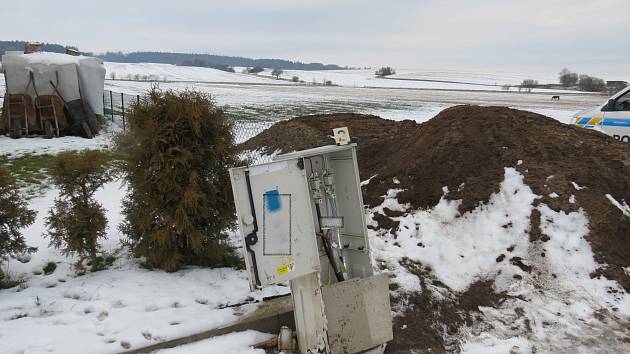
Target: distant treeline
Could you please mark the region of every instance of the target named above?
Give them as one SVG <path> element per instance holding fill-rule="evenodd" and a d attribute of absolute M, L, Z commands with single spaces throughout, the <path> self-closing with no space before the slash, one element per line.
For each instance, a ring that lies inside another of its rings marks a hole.
<path fill-rule="evenodd" d="M 267 68 L 293 69 L 296 70 L 327 70 L 344 69 L 336 64 L 308 63 L 297 62 L 280 59 L 255 59 L 240 57 L 205 54 L 172 53 L 164 52 L 134 52 L 128 53 L 116 52 L 109 52 L 97 56 L 106 61 L 136 63 L 143 62 L 160 63 L 181 65 L 186 62 L 202 61 L 214 65 L 219 65 L 235 67 L 254 67 L 259 66 Z"/>
<path fill-rule="evenodd" d="M 186 60 L 184 61 L 180 64 L 178 65 L 185 66 L 204 67 L 208 67 L 228 72 L 235 72 L 234 68 L 232 66 L 219 64 L 212 64 L 200 59 L 196 59 L 194 60 Z"/>
<path fill-rule="evenodd" d="M 104 54 L 96 54 L 87 52 L 83 52 L 84 54 L 101 58 L 105 61 L 125 63 L 139 63 L 143 62 L 181 65 L 186 62 L 190 63 L 196 60 L 206 62 L 210 65 L 220 66 L 241 67 L 254 67 L 258 66 L 268 68 L 292 69 L 297 70 L 334 70 L 347 68 L 333 64 L 311 63 L 305 63 L 280 59 L 255 59 L 242 57 L 204 54 L 174 53 L 166 52 L 133 52 L 129 53 L 115 52 L 108 52 Z M 17 50 L 24 50 L 25 41 L 0 41 L 0 55 L 6 51 Z M 44 51 L 63 53 L 65 49 L 64 45 L 46 43 L 42 46 Z"/>

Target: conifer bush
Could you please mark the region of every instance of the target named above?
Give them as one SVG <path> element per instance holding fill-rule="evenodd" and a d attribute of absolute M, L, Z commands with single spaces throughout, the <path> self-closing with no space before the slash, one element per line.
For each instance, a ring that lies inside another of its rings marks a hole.
<path fill-rule="evenodd" d="M 88 259 L 93 271 L 101 268 L 102 264 L 98 261 L 99 241 L 106 237 L 107 220 L 104 207 L 94 198 L 94 193 L 105 184 L 113 179 L 113 175 L 108 165 L 108 158 L 100 151 L 88 150 L 81 152 L 64 152 L 56 156 L 51 165 L 50 172 L 53 183 L 59 190 L 59 197 L 55 199 L 54 204 L 46 218 L 47 236 L 50 240 L 50 245 L 60 250 L 65 255 L 78 255 L 79 258 L 75 265 L 76 269 L 82 270 L 84 261 Z"/>
<path fill-rule="evenodd" d="M 128 193 L 123 202 L 123 212 L 125 219 L 119 228 L 126 236 L 126 242 L 136 256 L 143 258 L 146 266 L 173 272 L 185 264 L 208 266 L 230 266 L 238 261 L 233 249 L 228 240 L 224 230 L 233 226 L 235 214 L 228 169 L 238 163 L 237 150 L 232 132 L 232 124 L 208 94 L 194 91 L 174 92 L 153 88 L 145 99 L 131 108 L 128 130 L 117 138 L 117 147 L 124 161 L 122 168 L 125 180 L 128 186 Z"/>
<path fill-rule="evenodd" d="M 32 253 L 37 249 L 27 245 L 24 237 L 21 232 L 22 229 L 32 224 L 35 220 L 36 212 L 28 208 L 28 204 L 19 191 L 16 181 L 4 167 L 0 166 L 0 262 L 5 261 L 9 258 Z M 0 286 L 6 280 L 0 268 Z"/>

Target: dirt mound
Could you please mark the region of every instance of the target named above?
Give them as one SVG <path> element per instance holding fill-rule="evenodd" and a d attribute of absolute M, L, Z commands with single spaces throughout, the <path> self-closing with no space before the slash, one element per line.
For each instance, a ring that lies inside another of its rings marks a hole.
<path fill-rule="evenodd" d="M 544 267 L 545 252 L 538 253 L 536 246 L 545 243 L 551 239 L 540 231 L 540 224 L 548 221 L 537 206 L 542 202 L 555 211 L 574 212 L 581 208 L 586 211 L 590 230 L 587 239 L 600 266 L 591 276 L 596 277 L 602 275 L 617 282 L 630 293 L 630 278 L 624 269 L 630 266 L 630 219 L 608 198 L 612 198 L 621 203 L 630 203 L 630 145 L 618 142 L 600 133 L 563 124 L 553 119 L 529 112 L 500 107 L 457 106 L 443 111 L 428 122 L 420 124 L 410 121 L 392 121 L 369 115 L 339 114 L 301 117 L 279 123 L 243 144 L 243 148 L 271 153 L 277 150 L 285 152 L 330 144 L 332 128 L 347 126 L 352 136 L 359 138 L 358 156 L 362 181 L 370 180 L 364 187 L 365 203 L 383 212 L 372 215 L 377 235 L 375 241 L 389 238 L 393 243 L 392 248 L 400 247 L 397 238 L 403 228 L 400 220 L 416 209 L 433 208 L 443 196 L 452 200 L 463 200 L 459 207 L 461 213 L 474 210 L 479 204 L 488 202 L 492 194 L 498 192 L 506 174 L 505 167 L 514 167 L 524 176 L 524 182 L 541 198 L 535 199 L 529 219 L 529 245 L 534 246 L 523 254 L 512 255 L 515 246 L 511 246 L 496 257 L 497 265 L 507 261 L 522 273 L 513 275 L 514 281 L 537 278 Z M 460 350 L 461 328 L 466 327 L 480 333 L 486 333 L 497 325 L 511 323 L 509 331 L 528 336 L 540 313 L 530 314 L 529 294 L 501 292 L 493 286 L 494 280 L 481 278 L 462 292 L 453 291 L 436 277 L 434 268 L 402 257 L 397 263 L 419 279 L 422 292 L 408 292 L 392 291 L 392 305 L 399 315 L 394 319 L 394 340 L 386 346 L 389 353 L 429 352 L 456 352 Z M 407 211 L 379 208 L 388 190 L 393 188 L 403 190 L 397 196 L 399 201 L 411 205 Z M 493 307 L 504 316 L 493 323 L 479 307 Z M 535 292 L 546 294 L 546 288 L 537 283 Z M 378 266 L 386 269 L 386 261 Z M 502 303 L 510 303 L 503 309 Z M 449 190 L 445 196 L 444 186 Z"/>
<path fill-rule="evenodd" d="M 504 167 L 514 167 L 524 175 L 526 184 L 537 194 L 543 196 L 535 203 L 545 203 L 555 210 L 575 211 L 582 207 L 588 214 L 591 230 L 588 237 L 598 262 L 604 266 L 594 276 L 601 274 L 620 283 L 626 290 L 630 292 L 630 279 L 623 270 L 630 265 L 630 219 L 607 198 L 607 193 L 616 200 L 630 202 L 630 145 L 618 142 L 600 133 L 563 124 L 553 119 L 534 113 L 501 107 L 457 106 L 445 110 L 429 121 L 421 124 L 410 121 L 392 121 L 369 115 L 343 114 L 305 116 L 278 123 L 241 146 L 249 150 L 260 149 L 268 153 L 278 150 L 285 152 L 330 144 L 332 128 L 347 126 L 352 136 L 359 138 L 358 156 L 362 180 L 373 179 L 365 186 L 366 204 L 373 206 L 380 204 L 389 188 L 405 189 L 398 196 L 401 203 L 409 203 L 413 209 L 433 207 L 443 195 L 444 185 L 449 189 L 448 199 L 462 199 L 460 211 L 466 212 L 487 201 L 491 194 L 497 192 L 504 177 Z M 531 240 L 540 238 L 538 224 L 541 216 L 532 214 Z M 380 216 L 379 227 L 392 228 L 386 216 Z M 576 198 L 574 203 L 569 202 L 572 195 Z"/>

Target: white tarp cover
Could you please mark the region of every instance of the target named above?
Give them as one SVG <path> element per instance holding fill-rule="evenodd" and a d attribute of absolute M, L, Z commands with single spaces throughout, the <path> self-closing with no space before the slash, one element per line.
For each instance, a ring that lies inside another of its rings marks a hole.
<path fill-rule="evenodd" d="M 103 115 L 103 101 L 104 81 L 106 72 L 102 61 L 96 58 L 83 56 L 74 56 L 58 53 L 40 52 L 28 54 L 9 52 L 2 56 L 2 65 L 8 94 L 28 94 L 35 99 L 36 95 L 49 95 L 55 93 L 50 81 L 57 86 L 62 96 L 66 101 L 70 101 L 82 98 L 92 109 L 97 114 Z M 33 73 L 31 81 L 31 72 Z"/>

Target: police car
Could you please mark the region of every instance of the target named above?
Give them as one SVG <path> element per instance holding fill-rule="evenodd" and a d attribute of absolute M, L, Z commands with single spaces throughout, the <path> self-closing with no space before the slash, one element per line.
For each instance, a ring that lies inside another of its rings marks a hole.
<path fill-rule="evenodd" d="M 606 103 L 600 106 L 579 112 L 574 117 L 573 124 L 586 129 L 595 129 L 607 134 L 620 141 L 630 143 L 630 85 L 610 98 Z"/>

